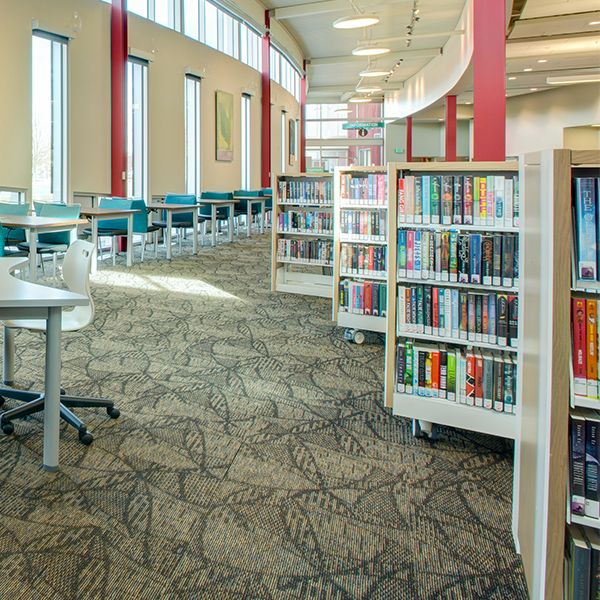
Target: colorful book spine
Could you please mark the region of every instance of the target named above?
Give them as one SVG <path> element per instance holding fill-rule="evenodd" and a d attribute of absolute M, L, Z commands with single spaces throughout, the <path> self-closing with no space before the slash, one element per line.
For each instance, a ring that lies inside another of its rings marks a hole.
<path fill-rule="evenodd" d="M 571 510 L 574 514 L 581 515 L 585 515 L 585 418 L 576 414 L 572 414 L 570 420 L 571 424 L 570 431 L 570 474 Z"/>
<path fill-rule="evenodd" d="M 597 258 L 597 210 L 594 178 L 574 178 L 574 192 L 576 223 L 577 257 L 577 270 L 578 278 L 585 281 L 594 281 L 598 279 Z"/>

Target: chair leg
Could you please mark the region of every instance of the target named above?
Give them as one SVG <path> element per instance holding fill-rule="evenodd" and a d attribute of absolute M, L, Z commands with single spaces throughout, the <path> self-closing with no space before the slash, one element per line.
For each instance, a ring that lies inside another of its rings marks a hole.
<path fill-rule="evenodd" d="M 141 251 L 141 261 L 143 264 L 144 260 L 145 251 L 146 239 L 146 234 L 142 234 Z"/>
<path fill-rule="evenodd" d="M 112 239 L 112 263 L 114 267 L 116 264 L 116 236 L 113 236 Z"/>
<path fill-rule="evenodd" d="M 60 402 L 67 407 L 78 408 L 98 408 L 114 409 L 114 401 L 106 398 L 99 398 L 64 395 L 60 397 Z"/>
<path fill-rule="evenodd" d="M 155 258 L 158 258 L 158 251 L 159 233 L 160 233 L 158 229 L 157 231 L 154 232 L 154 250 Z"/>
<path fill-rule="evenodd" d="M 57 278 L 57 259 L 58 255 L 57 252 L 53 252 L 52 256 L 53 258 L 53 277 L 55 281 Z"/>

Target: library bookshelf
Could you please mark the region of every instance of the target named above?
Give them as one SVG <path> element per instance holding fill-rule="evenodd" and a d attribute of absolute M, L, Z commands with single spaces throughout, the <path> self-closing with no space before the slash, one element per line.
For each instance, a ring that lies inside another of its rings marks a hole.
<path fill-rule="evenodd" d="M 389 211 L 387 189 L 387 167 L 336 167 L 334 177 L 334 261 L 332 318 L 340 326 L 352 330 L 360 330 L 386 333 L 386 321 L 384 305 L 387 300 L 387 274 L 386 263 L 388 253 L 388 220 L 396 217 Z M 361 339 L 355 335 L 353 339 L 357 341 Z"/>
<path fill-rule="evenodd" d="M 519 278 L 502 278 L 498 281 L 486 281 L 473 275 L 477 268 L 460 281 L 443 257 L 458 253 L 458 242 L 471 245 L 475 256 L 475 241 L 508 235 L 513 245 L 518 244 L 518 227 L 512 213 L 512 202 L 503 205 L 499 217 L 487 215 L 483 206 L 475 221 L 472 211 L 471 196 L 473 184 L 488 178 L 512 191 L 517 182 L 518 162 L 506 162 L 392 163 L 388 165 L 388 204 L 396 216 L 388 220 L 388 319 L 386 328 L 385 401 L 394 414 L 422 422 L 451 426 L 512 439 L 517 438 L 519 401 L 506 404 L 502 402 L 484 408 L 459 395 L 457 384 L 455 400 L 444 398 L 439 390 L 408 385 L 398 384 L 398 359 L 404 365 L 404 347 L 409 355 L 423 344 L 433 351 L 431 355 L 444 362 L 449 354 L 453 354 L 452 363 L 467 355 L 474 362 L 476 355 L 488 361 L 485 369 L 509 369 L 511 386 L 514 391 L 515 368 L 518 351 L 516 333 L 512 340 L 482 332 L 481 323 L 496 323 L 488 313 L 488 306 L 495 305 L 498 298 L 511 296 L 518 306 Z M 433 190 L 444 181 L 456 186 L 457 212 L 434 217 L 435 211 L 427 202 L 427 217 L 422 206 L 410 216 L 404 203 L 410 188 L 411 203 L 416 198 L 434 198 Z M 478 317 L 478 332 L 453 330 L 456 322 L 454 305 L 456 298 L 479 304 L 478 315 L 486 314 L 485 322 Z M 413 265 L 415 239 L 427 241 L 426 259 L 419 251 L 419 266 Z M 437 314 L 439 320 L 424 321 L 422 317 L 406 322 L 414 314 Z M 429 310 L 411 307 L 413 295 L 426 300 L 417 302 L 418 307 L 429 306 Z M 467 195 L 463 194 L 462 185 L 469 186 Z M 510 216 L 502 214 L 504 209 L 510 210 Z M 478 186 L 477 195 L 478 211 L 480 190 Z M 429 190 L 425 195 L 422 186 Z M 456 250 L 450 250 L 454 242 Z"/>
<path fill-rule="evenodd" d="M 301 174 L 299 175 L 275 175 L 272 188 L 274 194 L 273 211 L 271 287 L 272 291 L 333 298 L 333 178 L 331 174 Z"/>
<path fill-rule="evenodd" d="M 530 153 L 520 157 L 521 205 L 520 229 L 521 233 L 520 273 L 522 281 L 526 281 L 519 302 L 520 343 L 519 362 L 519 397 L 521 404 L 519 440 L 515 446 L 513 533 L 522 557 L 530 597 L 546 600 L 561 600 L 566 587 L 565 550 L 565 527 L 568 522 L 599 529 L 600 520 L 588 516 L 571 514 L 569 482 L 569 438 L 570 416 L 573 410 L 589 412 L 600 400 L 574 395 L 572 358 L 571 305 L 573 297 L 598 298 L 598 284 L 578 281 L 573 266 L 572 177 L 587 176 L 591 171 L 600 176 L 600 151 L 574 151 L 563 149 Z"/>

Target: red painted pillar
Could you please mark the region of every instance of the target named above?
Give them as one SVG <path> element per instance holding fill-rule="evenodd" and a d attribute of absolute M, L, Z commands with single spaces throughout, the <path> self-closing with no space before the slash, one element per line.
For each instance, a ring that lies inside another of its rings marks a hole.
<path fill-rule="evenodd" d="M 506 59 L 505 37 L 506 29 L 505 3 L 500 0 L 475 0 L 473 11 L 474 50 L 473 55 L 473 116 L 474 133 L 473 140 L 473 161 L 505 161 L 506 103 L 505 99 Z"/>
<path fill-rule="evenodd" d="M 445 100 L 445 161 L 456 161 L 457 157 L 457 118 L 456 95 L 448 95 Z"/>
<path fill-rule="evenodd" d="M 261 128 L 261 186 L 265 188 L 271 187 L 271 93 L 270 70 L 270 19 L 269 12 L 265 10 L 265 23 L 266 31 L 262 39 L 262 62 L 261 85 L 262 89 L 261 100 L 262 115 Z"/>
<path fill-rule="evenodd" d="M 126 182 L 123 176 L 127 169 L 126 142 L 126 71 L 128 52 L 127 17 L 127 0 L 112 0 L 111 17 L 111 195 L 116 196 L 126 196 Z"/>
<path fill-rule="evenodd" d="M 300 109 L 301 117 L 299 137 L 300 145 L 299 149 L 300 157 L 300 173 L 306 173 L 306 107 L 307 85 L 306 64 L 305 60 L 303 65 L 304 73 L 301 80 L 300 97 Z"/>
<path fill-rule="evenodd" d="M 406 150 L 405 148 L 406 160 L 408 162 L 412 162 L 412 148 L 413 126 L 412 117 L 410 116 L 406 118 Z"/>

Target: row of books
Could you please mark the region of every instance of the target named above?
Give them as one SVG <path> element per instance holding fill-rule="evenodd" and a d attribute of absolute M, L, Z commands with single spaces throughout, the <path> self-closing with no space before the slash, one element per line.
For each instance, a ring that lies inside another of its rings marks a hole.
<path fill-rule="evenodd" d="M 387 247 L 361 244 L 342 243 L 340 251 L 340 272 L 345 274 L 375 276 L 386 276 L 387 272 Z"/>
<path fill-rule="evenodd" d="M 291 202 L 301 204 L 332 204 L 333 192 L 333 185 L 331 179 L 321 180 L 323 179 L 308 178 L 310 179 L 299 179 L 279 180 L 278 185 L 278 202 L 282 203 Z"/>
<path fill-rule="evenodd" d="M 504 227 L 518 226 L 519 216 L 519 197 L 518 180 L 517 176 L 491 175 L 486 176 L 460 175 L 429 175 L 415 176 L 409 175 L 398 179 L 398 223 L 448 224 L 459 224 Z"/>
<path fill-rule="evenodd" d="M 506 346 L 516 347 L 518 334 L 518 296 L 510 294 L 491 293 L 476 293 L 468 291 L 424 285 L 403 286 L 399 285 L 397 301 L 398 306 L 397 327 L 398 334 L 422 334 Z"/>
<path fill-rule="evenodd" d="M 324 240 L 288 239 L 279 239 L 277 242 L 277 258 L 281 261 L 293 260 L 299 262 L 313 263 L 331 266 L 333 255 L 333 249 L 332 242 Z"/>
<path fill-rule="evenodd" d="M 344 279 L 339 282 L 339 311 L 355 314 L 377 316 L 386 316 L 387 312 L 387 284 L 376 282 L 363 282 Z"/>
<path fill-rule="evenodd" d="M 333 215 L 331 211 L 304 211 L 289 210 L 278 213 L 278 231 L 288 233 L 309 233 L 331 235 L 333 234 Z"/>
<path fill-rule="evenodd" d="M 361 175 L 349 174 L 340 174 L 340 194 L 342 201 L 349 200 L 354 204 L 377 205 L 385 205 L 387 194 L 387 175 L 384 173 Z"/>
<path fill-rule="evenodd" d="M 363 240 L 385 241 L 387 237 L 387 215 L 386 211 L 380 210 L 341 210 L 340 215 L 340 221 L 341 233 L 344 235 L 360 238 Z"/>
<path fill-rule="evenodd" d="M 510 233 L 482 234 L 479 233 L 463 234 L 454 231 L 436 231 L 406 230 L 400 229 L 398 233 L 398 276 L 408 278 L 502 286 L 514 286 L 518 277 L 518 235 Z"/>
<path fill-rule="evenodd" d="M 570 455 L 569 459 L 570 475 L 570 504 L 572 514 L 583 515 L 600 520 L 599 462 L 600 458 L 599 436 L 600 432 L 600 413 L 593 411 L 585 411 L 576 409 L 571 412 L 570 419 Z"/>
<path fill-rule="evenodd" d="M 565 577 L 563 599 L 568 600 L 598 600 L 600 596 L 600 535 L 596 530 L 576 525 L 568 525 L 566 535 L 566 552 L 564 573 Z"/>
<path fill-rule="evenodd" d="M 600 313 L 600 301 L 593 298 L 573 297 L 571 311 L 572 335 L 573 394 L 591 398 L 600 398 L 600 383 L 599 379 L 600 369 L 599 359 L 598 320 Z"/>
<path fill-rule="evenodd" d="M 586 281 L 600 281 L 600 177 L 575 177 L 573 181 L 574 227 L 574 233 L 577 259 L 577 278 Z"/>
<path fill-rule="evenodd" d="M 459 349 L 442 345 L 423 344 L 401 339 L 396 344 L 396 390 L 401 393 L 445 399 L 464 404 L 507 413 L 515 413 L 516 397 L 517 364 L 511 357 L 502 353 L 480 352 L 473 350 Z"/>

